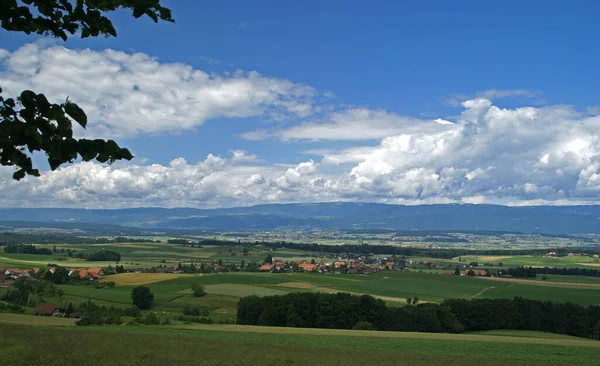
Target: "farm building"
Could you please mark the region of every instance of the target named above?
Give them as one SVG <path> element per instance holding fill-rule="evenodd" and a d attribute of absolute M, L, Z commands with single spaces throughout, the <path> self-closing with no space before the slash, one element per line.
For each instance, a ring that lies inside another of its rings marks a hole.
<path fill-rule="evenodd" d="M 56 304 L 40 303 L 33 311 L 33 315 L 41 315 L 39 314 L 46 316 L 61 316 L 64 314 L 65 310 L 57 305 Z"/>

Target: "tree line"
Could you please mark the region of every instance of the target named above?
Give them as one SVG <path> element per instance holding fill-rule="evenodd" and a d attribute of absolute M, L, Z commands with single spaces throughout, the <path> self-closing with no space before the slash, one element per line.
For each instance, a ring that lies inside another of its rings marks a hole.
<path fill-rule="evenodd" d="M 568 303 L 545 302 L 520 298 L 508 299 L 449 299 L 440 304 L 428 303 L 410 306 L 396 307 L 388 307 L 383 301 L 368 295 L 357 296 L 344 293 L 331 294 L 317 293 L 290 293 L 292 294 L 263 297 L 253 296 L 241 298 L 238 305 L 237 323 L 247 325 L 342 329 L 369 329 L 387 331 L 430 332 L 456 333 L 497 329 L 528 330 L 549 332 L 596 339 L 600 338 L 600 306 L 584 306 Z"/>
<path fill-rule="evenodd" d="M 53 253 L 51 249 L 45 248 L 39 248 L 33 245 L 27 244 L 23 245 L 15 244 L 10 244 L 4 247 L 4 253 L 18 253 L 27 254 L 48 255 L 52 255 Z"/>
<path fill-rule="evenodd" d="M 520 266 L 515 268 L 509 268 L 496 272 L 500 275 L 509 275 L 518 278 L 536 278 L 538 274 L 547 275 L 545 274 L 556 275 L 600 277 L 600 271 L 595 269 L 581 268 L 549 268 L 551 267 L 537 268 Z"/>

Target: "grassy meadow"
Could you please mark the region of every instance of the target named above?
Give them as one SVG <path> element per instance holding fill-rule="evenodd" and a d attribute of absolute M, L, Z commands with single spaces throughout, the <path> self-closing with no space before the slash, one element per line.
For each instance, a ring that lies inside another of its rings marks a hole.
<path fill-rule="evenodd" d="M 0 350 L 4 365 L 43 364 L 47 365 L 104 364 L 158 364 L 162 363 L 242 365 L 251 364 L 333 364 L 360 365 L 382 362 L 396 364 L 427 365 L 461 365 L 465 364 L 494 365 L 507 362 L 513 365 L 595 364 L 600 347 L 600 342 L 579 339 L 543 337 L 539 333 L 533 336 L 519 333 L 496 335 L 485 334 L 465 335 L 335 330 L 217 325 L 192 325 L 159 327 L 129 326 L 83 327 L 36 323 L 41 317 L 0 314 Z M 48 339 L 52 339 L 53 347 L 47 347 Z M 28 324 L 15 318 L 27 318 Z"/>

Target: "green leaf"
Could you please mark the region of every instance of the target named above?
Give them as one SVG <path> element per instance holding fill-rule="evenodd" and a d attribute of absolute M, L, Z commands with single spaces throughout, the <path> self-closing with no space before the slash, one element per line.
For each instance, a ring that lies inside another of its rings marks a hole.
<path fill-rule="evenodd" d="M 87 123 L 87 117 L 85 113 L 77 104 L 73 103 L 67 101 L 64 106 L 65 112 L 84 128 L 86 127 Z"/>
<path fill-rule="evenodd" d="M 29 108 L 33 109 L 36 108 L 36 95 L 33 91 L 29 90 L 26 90 L 21 93 L 19 100 L 25 108 Z"/>

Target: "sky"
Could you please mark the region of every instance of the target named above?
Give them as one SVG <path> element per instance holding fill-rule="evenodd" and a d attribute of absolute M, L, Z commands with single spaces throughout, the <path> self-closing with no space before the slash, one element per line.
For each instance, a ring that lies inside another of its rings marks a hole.
<path fill-rule="evenodd" d="M 348 201 L 399 204 L 467 203 L 515 205 L 600 204 L 600 66 L 600 24 L 596 20 L 600 5 L 597 1 L 504 1 L 500 2 L 396 1 L 160 1 L 173 11 L 175 24 L 134 18 L 126 10 L 110 14 L 119 36 L 115 37 L 61 40 L 0 30 L 0 85 L 6 98 L 28 88 L 46 95 L 52 102 L 74 101 L 88 113 L 88 129 L 76 129 L 76 138 L 112 138 L 135 155 L 134 160 L 109 164 L 76 161 L 51 172 L 42 154 L 34 155 L 34 162 L 42 171 L 42 177 L 13 181 L 13 167 L 0 167 L 0 206 L 110 208 L 133 207 L 230 207 L 268 203 Z"/>

